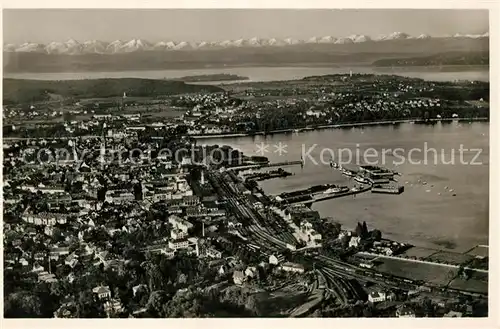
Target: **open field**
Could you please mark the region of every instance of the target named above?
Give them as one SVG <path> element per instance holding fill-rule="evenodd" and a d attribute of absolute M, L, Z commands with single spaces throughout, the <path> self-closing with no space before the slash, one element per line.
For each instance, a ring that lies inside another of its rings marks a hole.
<path fill-rule="evenodd" d="M 432 254 L 437 252 L 437 250 L 429 248 L 417 247 L 412 247 L 403 253 L 402 256 L 408 256 L 409 258 L 413 257 L 420 258 L 424 258 L 428 257 Z"/>
<path fill-rule="evenodd" d="M 488 293 L 488 278 L 486 274 L 482 273 L 474 273 L 472 277 L 468 280 L 464 280 L 462 277 L 458 277 L 451 282 L 450 286 L 451 288 L 460 289 L 472 292 Z"/>
<path fill-rule="evenodd" d="M 441 251 L 435 254 L 424 260 L 430 261 L 450 264 L 459 265 L 465 262 L 470 261 L 473 257 L 473 256 L 465 254 L 450 252 L 445 251 Z"/>
<path fill-rule="evenodd" d="M 436 285 L 446 285 L 451 277 L 452 277 L 450 273 L 456 274 L 457 269 L 436 265 L 416 263 L 403 260 L 380 258 L 377 261 L 381 264 L 375 268 L 379 271 L 415 280 L 421 280 Z"/>
<path fill-rule="evenodd" d="M 473 256 L 488 257 L 489 253 L 489 249 L 488 247 L 484 247 L 478 246 L 471 250 L 472 251 L 467 252 L 467 254 Z"/>

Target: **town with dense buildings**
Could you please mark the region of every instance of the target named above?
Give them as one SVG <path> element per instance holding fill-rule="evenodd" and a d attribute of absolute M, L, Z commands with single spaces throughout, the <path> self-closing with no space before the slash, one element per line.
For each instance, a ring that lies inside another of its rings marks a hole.
<path fill-rule="evenodd" d="M 359 166 L 355 172 L 345 171 L 347 186 L 319 186 L 274 196 L 261 189 L 260 179 L 286 179 L 288 166 L 303 166 L 302 159 L 277 163 L 221 145 L 202 145 L 199 138 L 287 133 L 367 124 L 396 125 L 402 122 L 426 123 L 489 119 L 489 85 L 481 82 L 440 83 L 394 76 L 347 74 L 308 78 L 291 82 L 233 83 L 221 87 L 197 85 L 196 90 L 168 92 L 158 87 L 149 95 L 133 93 L 139 88 L 119 88 L 120 78 L 107 86 L 116 94 L 100 88 L 95 95 L 58 95 L 58 87 L 23 90 L 21 82 L 4 80 L 4 88 L 15 88 L 4 93 L 3 122 L 3 149 L 4 317 L 51 317 L 62 318 L 133 317 L 478 317 L 488 315 L 488 258 L 479 246 L 465 254 L 440 251 L 424 257 L 409 242 L 386 239 L 381 231 L 361 221 L 353 230 L 342 227 L 334 218 L 324 218 L 310 206 L 327 199 L 368 192 L 399 194 L 404 190 L 384 187 L 399 174 L 380 167 Z M 424 275 L 438 268 L 437 280 L 427 280 Z M 341 170 L 334 162 L 331 170 Z"/>

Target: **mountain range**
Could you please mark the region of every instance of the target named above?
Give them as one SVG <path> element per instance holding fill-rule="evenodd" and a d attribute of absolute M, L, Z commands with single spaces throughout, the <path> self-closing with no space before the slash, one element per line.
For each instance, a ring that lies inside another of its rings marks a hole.
<path fill-rule="evenodd" d="M 256 37 L 248 39 L 228 40 L 217 42 L 204 41 L 195 43 L 183 41 L 178 42 L 172 41 L 162 41 L 155 43 L 140 39 L 133 39 L 128 41 L 116 40 L 111 42 L 107 42 L 96 40 L 92 40 L 81 42 L 71 39 L 64 42 L 51 42 L 47 44 L 33 43 L 28 42 L 19 45 L 11 44 L 4 44 L 3 51 L 10 53 L 37 53 L 53 55 L 120 54 L 147 51 L 195 50 L 221 49 L 234 48 L 279 47 L 317 44 L 327 44 L 338 45 L 364 43 L 377 43 L 398 40 L 417 40 L 440 39 L 484 39 L 489 37 L 489 33 L 473 35 L 469 34 L 458 34 L 447 36 L 435 37 L 425 34 L 414 36 L 401 32 L 395 32 L 390 34 L 373 37 L 365 35 L 353 35 L 338 38 L 332 36 L 314 37 L 304 40 L 289 38 L 282 39 L 274 38 L 265 39 Z"/>

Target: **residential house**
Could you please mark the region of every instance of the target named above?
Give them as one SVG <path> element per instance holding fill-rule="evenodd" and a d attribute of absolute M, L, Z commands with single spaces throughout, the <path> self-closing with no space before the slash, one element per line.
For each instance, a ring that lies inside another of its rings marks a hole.
<path fill-rule="evenodd" d="M 28 266 L 29 264 L 29 262 L 23 257 L 19 259 L 19 264 L 21 264 L 23 266 Z"/>
<path fill-rule="evenodd" d="M 277 265 L 282 262 L 284 261 L 285 257 L 283 255 L 279 254 L 275 255 L 270 255 L 269 258 L 269 264 Z"/>
<path fill-rule="evenodd" d="M 221 128 L 216 125 L 207 125 L 204 130 L 204 133 L 207 134 L 219 134 L 223 132 Z"/>
<path fill-rule="evenodd" d="M 245 273 L 244 275 L 243 271 L 234 271 L 233 276 L 233 280 L 235 284 L 240 285 L 241 285 L 245 282 L 246 278 Z"/>
<path fill-rule="evenodd" d="M 106 270 L 107 269 L 110 269 L 116 272 L 119 272 L 123 270 L 124 269 L 125 261 L 120 259 L 110 259 L 110 260 L 106 262 L 104 266 Z"/>
<path fill-rule="evenodd" d="M 386 295 L 386 300 L 389 301 L 394 301 L 398 298 L 397 297 L 396 293 L 395 293 L 391 291 L 392 292 L 388 292 Z"/>
<path fill-rule="evenodd" d="M 96 260 L 97 258 L 97 264 L 102 264 L 106 267 L 108 263 L 108 262 L 112 260 L 112 257 L 108 251 L 100 251 L 102 252 L 97 252 L 95 255 Z"/>
<path fill-rule="evenodd" d="M 373 291 L 369 293 L 368 297 L 368 301 L 372 303 L 376 303 L 385 301 L 386 300 L 386 296 L 385 292 L 375 291 Z"/>
<path fill-rule="evenodd" d="M 74 273 L 70 273 L 69 275 L 68 273 L 67 279 L 69 283 L 72 283 L 76 278 Z"/>
<path fill-rule="evenodd" d="M 459 318 L 463 316 L 463 313 L 462 312 L 452 311 L 452 310 L 447 313 L 443 315 L 445 316 L 443 317 Z"/>
<path fill-rule="evenodd" d="M 60 246 L 62 247 L 52 247 L 50 250 L 50 258 L 53 259 L 59 259 L 59 257 L 70 254 L 69 253 L 69 247 L 65 246 Z"/>
<path fill-rule="evenodd" d="M 29 206 L 24 212 L 21 217 L 25 222 L 40 226 L 52 226 L 58 223 L 63 224 L 67 223 L 68 214 L 48 212 L 44 212 L 36 214 L 32 213 L 29 209 Z"/>
<path fill-rule="evenodd" d="M 361 239 L 360 237 L 351 237 L 350 242 L 349 240 L 349 245 L 350 249 L 352 247 L 356 248 L 360 245 Z"/>
<path fill-rule="evenodd" d="M 114 299 L 107 300 L 104 304 L 104 309 L 108 316 L 108 317 L 113 313 L 119 313 L 123 312 L 124 309 L 122 304 L 120 300 L 119 299 L 113 298 Z"/>
<path fill-rule="evenodd" d="M 186 238 L 187 238 L 188 235 L 187 232 L 184 231 L 179 229 L 174 229 L 172 230 L 171 231 L 171 238 L 174 240 L 180 240 Z"/>
<path fill-rule="evenodd" d="M 409 307 L 408 306 L 404 306 L 399 308 L 396 310 L 396 316 L 400 318 L 414 318 L 415 316 L 415 311 Z"/>
<path fill-rule="evenodd" d="M 109 286 L 100 286 L 93 288 L 92 292 L 97 295 L 100 300 L 103 300 L 111 298 L 111 291 L 109 288 Z"/>
<path fill-rule="evenodd" d="M 206 256 L 217 259 L 221 259 L 222 257 L 222 252 L 219 251 L 212 247 L 208 247 L 205 252 Z"/>
<path fill-rule="evenodd" d="M 31 272 L 38 274 L 39 273 L 43 272 L 45 270 L 43 266 L 42 266 L 37 263 L 35 263 Z"/>
<path fill-rule="evenodd" d="M 73 268 L 77 265 L 79 260 L 78 261 L 78 256 L 76 254 L 72 253 L 65 259 L 65 264 Z"/>
<path fill-rule="evenodd" d="M 238 222 L 228 221 L 228 228 L 240 228 L 242 227 L 242 223 Z"/>
<path fill-rule="evenodd" d="M 194 206 L 198 204 L 199 204 L 200 200 L 198 196 L 192 195 L 188 196 L 183 196 L 181 204 L 181 206 Z"/>
<path fill-rule="evenodd" d="M 136 286 L 135 285 L 132 289 L 133 295 L 135 297 L 138 291 L 142 290 L 146 290 L 147 288 L 148 287 L 144 284 L 140 284 Z"/>
<path fill-rule="evenodd" d="M 55 230 L 54 231 L 54 226 L 46 226 L 44 229 L 44 233 L 49 236 L 52 236 L 54 234 Z"/>
<path fill-rule="evenodd" d="M 76 313 L 77 309 L 75 303 L 73 302 L 69 302 L 67 303 L 63 303 L 54 313 L 54 318 L 77 318 Z"/>
<path fill-rule="evenodd" d="M 193 224 L 188 221 L 184 220 L 177 216 L 173 215 L 170 215 L 168 219 L 169 223 L 176 229 L 177 229 L 185 233 L 187 233 L 189 229 L 193 228 Z"/>
<path fill-rule="evenodd" d="M 255 267 L 250 267 L 250 266 L 246 268 L 245 272 L 244 272 L 246 277 L 252 278 L 256 278 L 258 274 L 257 268 Z"/>
<path fill-rule="evenodd" d="M 52 283 L 58 281 L 54 274 L 44 271 L 42 272 L 38 273 L 38 280 L 42 282 Z"/>
<path fill-rule="evenodd" d="M 228 267 L 225 265 L 221 265 L 219 268 L 218 273 L 219 275 L 223 275 L 228 271 Z"/>
<path fill-rule="evenodd" d="M 180 206 L 176 205 L 169 207 L 167 211 L 168 211 L 169 214 L 182 214 L 182 208 Z"/>

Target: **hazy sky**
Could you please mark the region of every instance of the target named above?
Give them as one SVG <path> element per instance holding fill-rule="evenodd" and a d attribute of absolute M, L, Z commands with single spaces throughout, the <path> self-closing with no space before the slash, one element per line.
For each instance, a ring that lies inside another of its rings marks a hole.
<path fill-rule="evenodd" d="M 158 9 L 131 10 L 121 9 L 5 9 L 3 13 L 4 43 L 64 41 L 71 38 L 81 41 L 97 39 L 105 41 L 124 40 L 139 38 L 154 42 L 162 40 L 183 41 L 219 41 L 223 40 L 256 37 L 265 38 L 274 37 L 281 38 L 288 37 L 305 39 L 314 36 L 327 36 L 341 37 L 353 34 L 364 34 L 372 36 L 394 32 L 405 32 L 412 35 L 426 34 L 437 35 L 460 33 L 483 33 L 489 30 L 488 10 L 431 10 L 415 9 L 399 10 L 375 9 L 356 10 L 352 9 L 336 10 L 327 9 L 323 10 L 243 9 Z"/>

